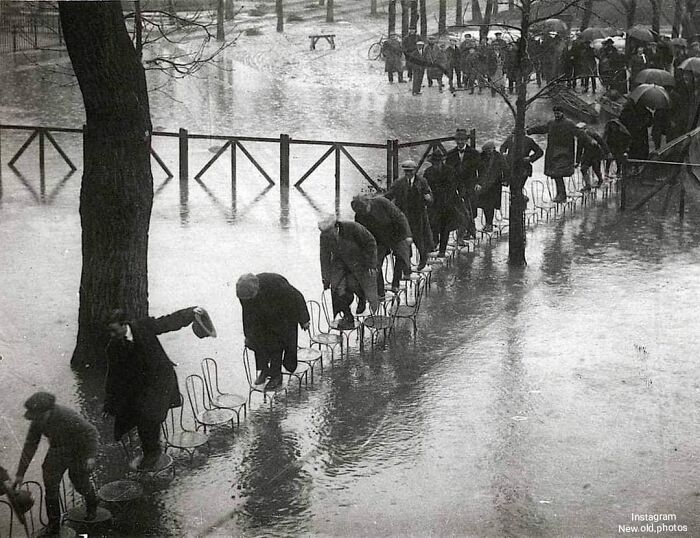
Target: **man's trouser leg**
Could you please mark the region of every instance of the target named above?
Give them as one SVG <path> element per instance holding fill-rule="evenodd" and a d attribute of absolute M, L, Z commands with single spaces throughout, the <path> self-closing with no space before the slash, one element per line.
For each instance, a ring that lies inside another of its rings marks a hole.
<path fill-rule="evenodd" d="M 98 502 L 96 494 L 90 478 L 90 473 L 86 466 L 86 459 L 73 457 L 68 470 L 70 479 L 76 491 L 84 497 L 85 502 L 88 513 L 94 511 L 97 507 Z"/>
<path fill-rule="evenodd" d="M 446 250 L 449 237 L 448 222 L 448 218 L 445 216 L 441 216 L 439 223 L 439 253 L 444 254 Z"/>
<path fill-rule="evenodd" d="M 556 196 L 560 198 L 565 198 L 566 196 L 566 189 L 563 177 L 555 177 L 552 179 L 554 179 L 556 187 Z"/>
<path fill-rule="evenodd" d="M 386 74 L 388 75 L 388 79 L 390 83 L 393 83 L 394 78 L 393 77 L 393 73 L 394 72 L 390 71 Z"/>
<path fill-rule="evenodd" d="M 394 256 L 394 270 L 392 280 L 392 288 L 398 288 L 405 269 L 405 265 L 403 261 L 400 256 Z"/>
<path fill-rule="evenodd" d="M 69 454 L 64 454 L 60 449 L 49 449 L 42 466 L 46 503 L 46 508 L 48 520 L 48 526 L 50 530 L 56 531 L 60 528 L 61 512 L 59 497 L 59 490 L 62 477 L 65 472 L 68 468 L 71 459 Z"/>
<path fill-rule="evenodd" d="M 269 370 L 271 378 L 280 377 L 281 375 L 281 371 L 283 354 L 283 350 L 275 350 L 270 352 L 269 356 L 270 358 Z"/>
<path fill-rule="evenodd" d="M 331 289 L 331 293 L 333 306 L 334 314 L 343 313 L 343 316 L 353 318 L 352 313 L 350 307 L 353 300 L 353 294 L 346 291 L 343 293 L 339 293 L 337 289 Z"/>
<path fill-rule="evenodd" d="M 160 422 L 156 420 L 150 420 L 141 418 L 137 426 L 137 430 L 141 444 L 143 455 L 143 460 L 155 460 L 159 455 L 161 451 L 160 440 Z"/>
<path fill-rule="evenodd" d="M 484 217 L 485 219 L 486 225 L 491 226 L 493 225 L 493 222 L 495 210 L 493 207 L 486 207 L 488 208 L 483 208 Z"/>

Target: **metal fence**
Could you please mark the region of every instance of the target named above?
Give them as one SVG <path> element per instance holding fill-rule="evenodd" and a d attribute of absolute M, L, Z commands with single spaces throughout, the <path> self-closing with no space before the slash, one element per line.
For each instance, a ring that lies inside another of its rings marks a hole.
<path fill-rule="evenodd" d="M 27 50 L 57 47 L 63 45 L 63 39 L 58 11 L 55 3 L 51 2 L 25 3 L 15 2 L 0 5 L 0 53 L 10 53 Z"/>

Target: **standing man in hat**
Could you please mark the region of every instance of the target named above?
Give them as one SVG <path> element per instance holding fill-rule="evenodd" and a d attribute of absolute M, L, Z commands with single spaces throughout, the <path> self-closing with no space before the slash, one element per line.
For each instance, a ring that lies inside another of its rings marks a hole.
<path fill-rule="evenodd" d="M 394 76 L 394 72 L 398 73 L 398 82 L 403 84 L 403 57 L 402 46 L 396 33 L 392 33 L 387 40 L 384 41 L 382 45 L 382 50 L 385 60 L 385 72 L 387 73 L 389 82 L 393 84 Z"/>
<path fill-rule="evenodd" d="M 264 390 L 274 390 L 282 385 L 282 364 L 288 372 L 295 372 L 297 365 L 297 343 L 299 326 L 304 330 L 308 330 L 310 319 L 304 296 L 281 275 L 274 273 L 266 273 L 252 274 L 241 275 L 236 284 L 236 293 L 242 308 L 245 345 L 254 351 L 258 375 L 254 384 L 261 385 L 269 378 Z"/>
<path fill-rule="evenodd" d="M 386 198 L 394 202 L 399 209 L 404 213 L 409 223 L 413 240 L 419 254 L 419 262 L 417 270 L 422 270 L 426 265 L 428 258 L 428 253 L 433 249 L 433 239 L 426 207 L 433 202 L 432 192 L 426 180 L 421 176 L 417 174 L 417 164 L 411 160 L 405 160 L 401 165 L 404 175 L 395 181 L 392 185 L 384 194 Z M 395 271 L 399 272 L 405 268 L 395 267 Z"/>
<path fill-rule="evenodd" d="M 591 169 L 597 180 L 597 184 L 593 186 L 597 188 L 603 185 L 604 179 L 602 168 L 603 162 L 609 153 L 609 150 L 602 136 L 592 129 L 588 128 L 585 122 L 577 123 L 577 127 L 597 143 L 595 145 L 591 145 L 580 143 L 577 147 L 577 165 L 579 163 L 584 185 L 581 191 L 583 193 L 591 191 Z"/>
<path fill-rule="evenodd" d="M 458 128 L 455 135 L 456 147 L 447 152 L 446 157 L 445 164 L 454 170 L 458 190 L 464 202 L 467 214 L 466 232 L 470 236 L 475 237 L 476 231 L 474 221 L 476 214 L 476 194 L 480 187 L 478 183 L 480 160 L 480 155 L 478 151 L 467 144 L 468 136 L 466 129 Z"/>
<path fill-rule="evenodd" d="M 402 49 L 405 57 L 408 81 L 412 79 L 414 66 L 412 59 L 417 53 L 417 46 L 418 38 L 415 28 L 410 28 L 407 34 L 402 38 Z"/>
<path fill-rule="evenodd" d="M 411 54 L 412 74 L 413 77 L 412 82 L 412 95 L 420 95 L 421 93 L 422 84 L 425 74 L 425 67 L 427 63 L 425 57 L 424 41 L 416 41 L 416 50 Z"/>
<path fill-rule="evenodd" d="M 169 409 L 182 405 L 175 369 L 156 335 L 174 331 L 208 317 L 201 307 L 190 307 L 159 318 L 150 317 L 131 321 L 121 309 L 113 310 L 106 321 L 111 338 L 106 350 L 109 364 L 105 388 L 104 416 L 114 416 L 114 438 L 118 441 L 132 429 L 136 427 L 144 456 L 137 467 L 143 471 L 155 468 L 162 453 L 160 442 L 160 425 L 165 419 Z"/>
<path fill-rule="evenodd" d="M 24 416 L 30 423 L 17 471 L 14 485 L 18 486 L 23 482 L 25 473 L 35 454 L 42 436 L 48 439 L 49 447 L 42 465 L 48 524 L 44 535 L 58 535 L 60 528 L 61 512 L 59 500 L 59 489 L 62 477 L 67 470 L 74 488 L 84 497 L 86 505 L 86 520 L 95 519 L 98 501 L 90 479 L 90 473 L 94 469 L 97 450 L 98 433 L 95 427 L 73 410 L 56 404 L 55 395 L 45 392 L 36 392 L 25 403 L 26 412 Z"/>
<path fill-rule="evenodd" d="M 331 293 L 334 317 L 341 313 L 343 317 L 338 326 L 341 329 L 353 329 L 355 320 L 350 307 L 356 295 L 358 300 L 357 313 L 361 315 L 365 310 L 367 301 L 369 301 L 371 310 L 375 311 L 378 305 L 376 280 L 377 262 L 377 246 L 373 235 L 362 225 L 352 221 L 338 221 L 334 215 L 328 215 L 319 222 L 320 236 L 320 259 L 322 280 L 324 289 L 330 289 Z"/>
<path fill-rule="evenodd" d="M 482 147 L 479 181 L 481 189 L 477 197 L 477 207 L 481 207 L 483 211 L 485 220 L 484 232 L 493 232 L 493 222 L 495 210 L 501 208 L 502 189 L 502 185 L 508 184 L 509 173 L 505 158 L 500 153 L 496 151 L 496 146 L 494 141 L 487 141 Z"/>
<path fill-rule="evenodd" d="M 543 156 L 544 152 L 532 137 L 525 135 L 524 140 L 524 148 L 522 161 L 513 166 L 515 137 L 514 131 L 501 145 L 499 149 L 500 153 L 504 155 L 507 161 L 511 177 L 522 179 L 523 191 L 523 196 L 526 204 L 529 200 L 525 192 L 525 183 L 530 176 L 531 178 L 533 171 L 532 164 Z"/>
<path fill-rule="evenodd" d="M 566 189 L 564 178 L 573 175 L 575 167 L 575 143 L 576 139 L 582 144 L 597 145 L 597 142 L 582 131 L 570 120 L 564 117 L 563 109 L 556 104 L 553 108 L 554 119 L 546 123 L 527 128 L 526 134 L 547 134 L 547 144 L 545 156 L 544 174 L 554 179 L 556 186 L 556 195 L 553 200 L 556 203 L 565 203 L 567 199 Z"/>
<path fill-rule="evenodd" d="M 410 264 L 412 239 L 410 226 L 403 212 L 392 202 L 381 196 L 372 197 L 364 195 L 358 195 L 351 201 L 351 206 L 355 213 L 355 221 L 366 227 L 374 237 L 377 245 L 377 268 L 376 277 L 378 298 L 383 298 L 385 294 L 384 277 L 382 269 L 384 258 L 392 252 L 395 258 L 392 287 L 398 291 L 401 277 L 410 275 Z M 396 268 L 402 268 L 401 272 Z"/>
<path fill-rule="evenodd" d="M 427 68 L 426 72 L 429 87 L 432 87 L 434 79 L 438 82 L 439 91 L 443 92 L 443 74 L 447 74 L 447 57 L 443 48 L 439 45 L 435 36 L 428 37 L 428 45 L 424 48 L 423 57 Z"/>
<path fill-rule="evenodd" d="M 433 193 L 433 202 L 429 209 L 430 221 L 434 242 L 439 245 L 438 250 L 438 257 L 444 257 L 450 232 L 466 222 L 466 212 L 458 192 L 454 170 L 445 164 L 445 152 L 437 146 L 431 154 L 429 158 L 431 166 L 423 173 Z"/>

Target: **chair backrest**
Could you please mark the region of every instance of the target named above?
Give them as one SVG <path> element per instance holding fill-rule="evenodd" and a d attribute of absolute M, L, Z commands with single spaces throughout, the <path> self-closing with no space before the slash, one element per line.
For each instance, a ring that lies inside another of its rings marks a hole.
<path fill-rule="evenodd" d="M 72 484 L 68 485 L 66 473 L 61 480 L 59 491 L 59 500 L 62 514 L 64 514 L 77 505 L 79 501 L 77 492 L 75 490 Z"/>
<path fill-rule="evenodd" d="M 389 254 L 384 259 L 382 265 L 383 276 L 386 283 L 390 283 L 391 281 L 394 270 L 394 259 L 393 255 Z"/>
<path fill-rule="evenodd" d="M 556 186 L 555 182 L 552 177 L 548 177 L 545 179 L 545 183 L 547 188 L 547 192 L 550 200 L 554 199 L 556 195 Z"/>
<path fill-rule="evenodd" d="M 534 205 L 541 205 L 545 200 L 545 196 L 546 188 L 544 184 L 541 180 L 537 179 L 532 179 L 530 183 L 531 193 Z"/>
<path fill-rule="evenodd" d="M 502 215 L 502 219 L 506 221 L 509 217 L 510 211 L 510 189 L 503 188 L 501 196 L 501 207 L 500 211 Z"/>
<path fill-rule="evenodd" d="M 44 517 L 44 512 L 43 508 L 44 500 L 44 494 L 42 485 L 35 481 L 27 481 L 22 484 L 21 488 L 29 492 L 34 500 L 34 504 L 30 511 L 25 513 L 25 520 L 32 534 L 48 524 Z"/>
<path fill-rule="evenodd" d="M 206 391 L 210 401 L 217 395 L 221 394 L 218 383 L 218 363 L 212 358 L 204 358 L 201 362 L 202 377 L 204 379 Z"/>
<path fill-rule="evenodd" d="M 252 389 L 254 386 L 254 374 L 256 371 L 255 359 L 250 352 L 249 348 L 244 346 L 243 351 L 243 360 L 246 378 L 249 385 Z"/>
<path fill-rule="evenodd" d="M 335 316 L 333 315 L 332 300 L 330 290 L 323 290 L 321 297 L 321 303 L 325 319 L 328 326 L 333 322 Z"/>
<path fill-rule="evenodd" d="M 320 303 L 314 300 L 307 300 L 306 304 L 310 317 L 310 331 L 312 336 L 316 336 L 322 332 L 324 332 L 321 326 L 322 307 Z"/>
<path fill-rule="evenodd" d="M 198 416 L 202 412 L 210 409 L 212 407 L 207 405 L 207 395 L 204 381 L 200 375 L 192 374 L 186 377 L 186 390 L 191 409 L 194 416 Z"/>
<path fill-rule="evenodd" d="M 0 499 L 0 537 L 8 535 L 11 538 L 13 535 L 14 526 L 17 525 L 21 526 L 19 522 L 15 522 L 14 514 L 12 510 L 11 505 L 7 501 Z M 9 534 L 4 534 L 3 530 L 8 533 Z M 1 514 L 7 514 L 4 516 Z"/>

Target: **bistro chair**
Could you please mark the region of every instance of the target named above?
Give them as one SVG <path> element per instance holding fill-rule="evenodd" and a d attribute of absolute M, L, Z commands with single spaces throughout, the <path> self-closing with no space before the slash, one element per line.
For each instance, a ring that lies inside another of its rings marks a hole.
<path fill-rule="evenodd" d="M 198 431 L 201 426 L 206 434 L 207 428 L 230 423 L 233 432 L 235 430 L 233 419 L 235 414 L 233 410 L 226 408 L 218 408 L 212 404 L 208 397 L 204 380 L 198 374 L 192 374 L 186 377 L 186 390 L 190 406 L 195 423 L 195 430 Z"/>
<path fill-rule="evenodd" d="M 540 218 L 544 217 L 546 213 L 546 219 L 549 220 L 552 211 L 556 211 L 556 204 L 550 200 L 545 200 L 545 194 L 548 193 L 548 189 L 542 181 L 538 179 L 532 179 L 530 185 L 533 207 L 540 212 Z"/>
<path fill-rule="evenodd" d="M 187 453 L 192 463 L 196 449 L 206 445 L 208 451 L 210 450 L 208 433 L 191 430 L 185 424 L 184 415 L 185 405 L 178 408 L 172 408 L 169 410 L 165 420 L 161 425 L 162 432 L 165 440 L 164 449 L 167 452 L 169 448 L 174 448 L 183 451 Z"/>
<path fill-rule="evenodd" d="M 349 343 L 350 335 L 355 332 L 359 332 L 361 325 L 361 321 L 356 318 L 353 327 L 349 328 L 340 328 L 339 326 L 340 320 L 336 320 L 333 315 L 332 300 L 330 290 L 323 290 L 321 298 L 321 305 L 327 325 L 331 331 L 337 331 L 344 340 L 345 344 L 345 347 L 349 349 Z M 343 348 L 341 343 L 341 357 L 342 359 Z"/>
<path fill-rule="evenodd" d="M 386 342 L 387 336 L 393 334 L 394 320 L 394 312 L 399 300 L 399 295 L 395 294 L 392 299 L 385 304 L 385 312 L 381 314 L 377 313 L 368 316 L 362 323 L 360 333 L 360 344 L 362 348 L 364 344 L 364 331 L 367 330 L 370 334 L 371 349 L 374 354 L 374 348 L 379 332 L 383 332 L 384 342 Z"/>
<path fill-rule="evenodd" d="M 323 355 L 321 350 L 308 347 L 298 347 L 297 352 L 297 358 L 298 362 L 308 365 L 311 375 L 311 382 L 313 385 L 314 379 L 314 369 L 316 364 L 320 364 L 321 370 L 323 373 Z"/>
<path fill-rule="evenodd" d="M 48 524 L 44 514 L 44 492 L 43 487 L 39 482 L 33 481 L 27 481 L 22 483 L 21 488 L 22 489 L 30 493 L 34 500 L 34 504 L 32 508 L 24 514 L 24 517 L 31 535 L 33 535 Z"/>
<path fill-rule="evenodd" d="M 206 358 L 201 361 L 202 378 L 203 377 L 208 398 L 214 407 L 220 408 L 231 409 L 236 415 L 237 421 L 237 425 L 240 426 L 240 413 L 242 409 L 244 416 L 247 416 L 247 399 L 243 396 L 234 393 L 222 392 L 219 387 L 218 372 L 218 363 L 212 358 Z"/>
<path fill-rule="evenodd" d="M 427 283 L 422 279 L 414 288 L 413 301 L 409 302 L 408 297 L 408 293 L 406 293 L 406 301 L 402 304 L 397 305 L 393 314 L 394 320 L 401 319 L 407 319 L 411 320 L 413 327 L 414 335 L 417 334 L 417 317 L 421 304 L 423 296 Z"/>
<path fill-rule="evenodd" d="M 331 351 L 331 361 L 333 364 L 334 358 L 335 348 L 340 346 L 341 358 L 343 351 L 343 335 L 323 331 L 321 327 L 322 306 L 316 301 L 307 299 L 306 303 L 308 311 L 310 315 L 309 331 L 310 347 L 317 346 L 321 350 L 323 346 Z"/>
<path fill-rule="evenodd" d="M 59 501 L 61 509 L 61 525 L 67 522 L 71 522 L 78 532 L 86 532 L 101 524 L 108 522 L 112 519 L 112 515 L 110 511 L 98 505 L 95 518 L 90 520 L 86 519 L 87 508 L 82 502 L 82 496 L 78 494 L 72 485 L 68 486 L 65 474 L 61 481 L 59 492 Z M 93 487 L 97 493 L 97 488 L 95 488 L 93 482 Z"/>
<path fill-rule="evenodd" d="M 249 386 L 248 404 L 250 405 L 252 394 L 257 391 L 263 395 L 263 401 L 266 402 L 269 395 L 270 399 L 270 408 L 272 408 L 274 397 L 278 394 L 283 392 L 286 397 L 287 395 L 287 388 L 284 383 L 277 388 L 271 391 L 265 389 L 266 384 L 256 385 L 254 381 L 255 381 L 257 369 L 254 355 L 250 351 L 248 347 L 244 346 L 243 351 L 243 361 L 246 378 Z"/>

